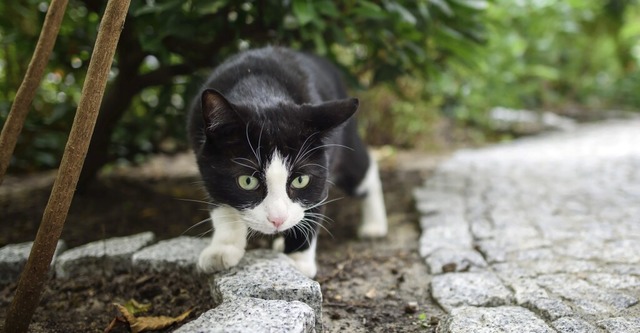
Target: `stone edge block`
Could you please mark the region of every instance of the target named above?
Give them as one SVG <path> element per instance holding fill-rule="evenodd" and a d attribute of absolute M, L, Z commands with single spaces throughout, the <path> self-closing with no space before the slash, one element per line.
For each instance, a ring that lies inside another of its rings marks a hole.
<path fill-rule="evenodd" d="M 254 250 L 246 253 L 238 265 L 225 272 L 214 275 L 210 278 L 210 284 L 214 301 L 218 304 L 240 297 L 249 297 L 270 300 L 301 301 L 314 309 L 316 321 L 316 332 L 322 332 L 322 295 L 319 283 L 305 276 L 296 269 L 286 255 L 267 250 Z"/>
<path fill-rule="evenodd" d="M 123 237 L 119 237 L 96 241 L 72 249 L 65 252 L 57 258 L 55 268 L 56 276 L 62 278 L 86 274 L 93 274 L 98 273 L 110 276 L 118 272 L 125 272 L 131 270 L 131 260 L 134 253 L 144 247 L 154 242 L 156 236 L 151 232 L 144 232 L 139 234 Z"/>
<path fill-rule="evenodd" d="M 209 244 L 209 240 L 196 237 L 181 236 L 176 238 L 162 241 L 144 248 L 132 255 L 132 269 L 136 272 L 152 272 L 159 273 L 178 270 L 190 274 L 197 274 L 197 262 L 200 252 Z"/>
<path fill-rule="evenodd" d="M 300 333 L 315 332 L 315 311 L 306 304 L 298 301 L 272 300 L 266 300 L 254 298 L 237 297 L 224 302 L 214 309 L 207 311 L 196 319 L 184 325 L 174 332 L 179 333 L 190 333 L 194 332 L 203 333 L 223 332 L 228 333 L 242 333 L 247 332 L 262 333 L 281 332 Z"/>
<path fill-rule="evenodd" d="M 0 248 L 0 284 L 10 283 L 16 281 L 20 275 L 29 257 L 33 243 L 34 242 L 24 242 L 26 243 L 10 244 Z M 64 240 L 58 240 L 55 251 L 52 258 L 50 273 L 54 272 L 57 257 L 67 249 L 66 244 Z"/>

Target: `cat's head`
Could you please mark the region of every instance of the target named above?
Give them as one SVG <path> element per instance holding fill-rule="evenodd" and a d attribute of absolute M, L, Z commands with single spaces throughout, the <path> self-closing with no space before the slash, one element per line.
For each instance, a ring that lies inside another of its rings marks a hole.
<path fill-rule="evenodd" d="M 327 196 L 328 167 L 327 150 L 333 148 L 326 140 L 332 132 L 351 117 L 358 107 L 358 99 L 345 99 L 314 105 L 297 105 L 290 103 L 280 103 L 276 106 L 260 107 L 253 105 L 244 105 L 240 102 L 232 103 L 219 92 L 210 89 L 203 92 L 201 98 L 202 115 L 204 124 L 205 140 L 196 153 L 204 184 L 214 204 L 231 206 L 239 211 L 245 223 L 252 229 L 265 234 L 272 234 L 292 228 L 304 219 L 314 214 Z"/>

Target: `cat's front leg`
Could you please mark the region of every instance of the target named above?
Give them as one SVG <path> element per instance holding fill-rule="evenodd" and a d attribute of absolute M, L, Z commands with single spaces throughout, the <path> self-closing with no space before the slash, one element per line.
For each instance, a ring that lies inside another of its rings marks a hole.
<path fill-rule="evenodd" d="M 310 278 L 314 278 L 317 272 L 316 255 L 317 232 L 313 231 L 306 235 L 302 235 L 301 233 L 290 233 L 284 237 L 284 253 L 288 255 L 290 259 L 292 259 L 294 265 L 301 273 Z"/>
<path fill-rule="evenodd" d="M 210 273 L 224 270 L 237 265 L 245 253 L 246 244 L 247 228 L 246 224 L 242 221 L 236 209 L 229 207 L 220 207 L 212 209 L 211 214 L 214 231 L 211 242 L 200 254 L 198 262 L 198 266 L 199 270 L 206 273 Z"/>

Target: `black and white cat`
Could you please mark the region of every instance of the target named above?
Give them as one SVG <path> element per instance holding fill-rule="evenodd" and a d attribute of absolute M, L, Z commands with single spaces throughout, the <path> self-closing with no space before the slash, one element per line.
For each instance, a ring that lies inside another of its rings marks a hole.
<path fill-rule="evenodd" d="M 216 68 L 194 104 L 189 117 L 189 134 L 203 181 L 212 203 L 210 214 L 214 229 L 211 244 L 200 253 L 198 266 L 201 271 L 212 272 L 235 266 L 244 255 L 248 234 L 251 230 L 265 234 L 282 234 L 284 238 L 284 250 L 301 272 L 313 278 L 317 271 L 315 259 L 317 230 L 323 219 L 323 206 L 327 201 L 329 185 L 333 183 L 350 195 L 363 197 L 363 220 L 359 231 L 360 237 L 381 237 L 387 234 L 387 222 L 381 184 L 376 163 L 369 155 L 357 132 L 356 124 L 352 116 L 358 107 L 358 99 L 348 98 L 339 71 L 327 61 L 315 56 L 277 47 L 269 47 L 239 53 Z"/>

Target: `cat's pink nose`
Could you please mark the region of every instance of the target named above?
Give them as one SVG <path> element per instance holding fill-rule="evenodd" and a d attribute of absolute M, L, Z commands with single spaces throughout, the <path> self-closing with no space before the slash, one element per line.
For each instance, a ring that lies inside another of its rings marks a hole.
<path fill-rule="evenodd" d="M 269 216 L 268 218 L 269 222 L 273 224 L 276 228 L 276 229 L 280 227 L 286 220 L 286 216 Z"/>

